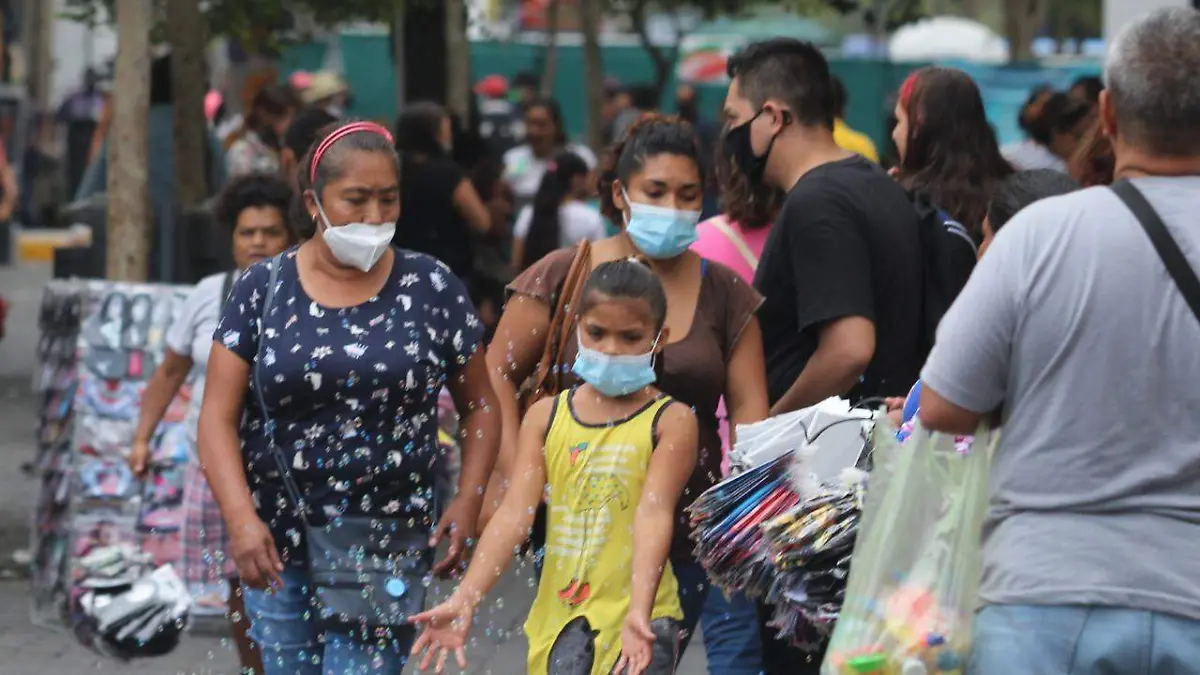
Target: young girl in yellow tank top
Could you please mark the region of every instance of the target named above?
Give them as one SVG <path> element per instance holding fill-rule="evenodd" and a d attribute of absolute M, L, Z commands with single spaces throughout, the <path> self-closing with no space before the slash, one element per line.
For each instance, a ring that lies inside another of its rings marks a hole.
<path fill-rule="evenodd" d="M 465 641 L 475 611 L 528 536 L 545 491 L 548 508 L 548 531 L 544 570 L 525 628 L 529 641 L 528 674 L 537 675 L 670 674 L 676 666 L 681 615 L 677 583 L 667 559 L 676 504 L 695 465 L 698 440 L 694 413 L 653 387 L 655 357 L 667 340 L 665 292 L 651 269 L 632 259 L 599 264 L 584 286 L 579 313 L 579 353 L 572 369 L 586 384 L 532 405 L 522 424 L 513 483 L 483 535 L 462 583 L 448 601 L 411 619 L 426 628 L 413 646 L 413 655 L 424 653 L 420 666 L 424 670 L 436 657 L 438 673 L 449 653 L 465 668 Z"/>

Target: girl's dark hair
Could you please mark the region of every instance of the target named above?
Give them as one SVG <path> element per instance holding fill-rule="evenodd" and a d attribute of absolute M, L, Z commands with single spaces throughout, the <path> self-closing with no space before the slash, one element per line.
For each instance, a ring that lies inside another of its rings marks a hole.
<path fill-rule="evenodd" d="M 1055 92 L 1046 99 L 1037 115 L 1031 118 L 1026 129 L 1032 139 L 1041 144 L 1048 146 L 1052 141 L 1056 133 L 1067 133 L 1073 130 L 1092 112 L 1091 105 L 1072 99 L 1067 93 Z"/>
<path fill-rule="evenodd" d="M 556 130 L 554 142 L 559 146 L 565 146 L 567 142 L 566 128 L 560 104 L 554 98 L 548 98 L 538 97 L 533 100 L 527 105 L 526 110 L 527 111 L 537 108 L 545 109 L 551 118 Z"/>
<path fill-rule="evenodd" d="M 217 199 L 214 214 L 217 221 L 232 233 L 236 228 L 238 216 L 248 208 L 272 207 L 277 209 L 286 221 L 290 204 L 293 198 L 292 188 L 282 179 L 272 174 L 249 174 L 232 179 L 224 188 Z M 292 228 L 288 228 L 289 234 L 293 234 Z"/>
<path fill-rule="evenodd" d="M 1026 134 L 1030 134 L 1030 128 L 1032 122 L 1040 111 L 1041 106 L 1049 95 L 1053 93 L 1053 87 L 1047 84 L 1042 84 L 1032 89 L 1018 112 L 1018 125 Z"/>
<path fill-rule="evenodd" d="M 676 116 L 667 116 L 655 113 L 645 113 L 631 125 L 623 138 L 610 147 L 605 156 L 598 174 L 597 187 L 601 204 L 601 213 L 615 223 L 623 222 L 622 213 L 613 200 L 612 187 L 617 179 L 627 185 L 632 174 L 641 169 L 648 158 L 663 155 L 674 155 L 686 157 L 694 161 L 703 181 L 703 164 L 699 142 L 692 126 Z"/>
<path fill-rule="evenodd" d="M 356 152 L 384 153 L 392 159 L 398 180 L 401 175 L 400 161 L 393 144 L 383 135 L 370 131 L 358 131 L 341 138 L 325 151 L 316 167 L 315 180 L 310 180 L 310 173 L 314 167 L 314 154 L 323 141 L 334 132 L 352 121 L 344 120 L 324 127 L 318 134 L 317 139 L 302 158 L 297 169 L 298 198 L 301 207 L 297 212 L 302 215 L 292 224 L 298 236 L 304 239 L 310 238 L 315 234 L 316 224 L 303 207 L 303 195 L 309 191 L 316 193 L 319 197 L 329 182 L 339 179 L 345 172 L 345 164 L 349 155 Z"/>
<path fill-rule="evenodd" d="M 943 210 L 978 237 L 990 197 L 996 186 L 1014 171 L 1001 155 L 994 131 L 988 123 L 980 91 L 975 83 L 966 73 L 953 68 L 928 67 L 914 73 L 901 91 L 900 102 L 908 117 L 909 125 L 906 149 L 899 165 L 899 179 L 906 188 L 923 193 L 933 205 Z"/>
<path fill-rule="evenodd" d="M 1098 114 L 1094 115 L 1089 126 L 1068 165 L 1069 173 L 1082 187 L 1103 186 L 1109 185 L 1114 181 L 1115 160 L 1111 139 L 1104 134 Z"/>
<path fill-rule="evenodd" d="M 248 132 L 254 131 L 265 144 L 278 148 L 282 148 L 283 139 L 276 136 L 273 131 L 265 128 L 265 115 L 279 116 L 297 108 L 299 104 L 293 91 L 285 85 L 269 83 L 259 88 L 253 98 L 250 108 L 245 114 L 242 124 L 223 141 L 223 147 L 227 150 L 237 141 L 245 137 Z"/>
<path fill-rule="evenodd" d="M 1071 90 L 1078 90 L 1082 92 L 1085 100 L 1089 105 L 1095 105 L 1098 101 L 1100 94 L 1105 88 L 1102 78 L 1092 75 L 1086 75 L 1078 78 L 1071 84 Z"/>
<path fill-rule="evenodd" d="M 728 219 L 746 229 L 756 229 L 768 227 L 772 224 L 782 205 L 785 195 L 783 191 L 762 182 L 750 181 L 741 171 L 736 162 L 731 158 L 725 156 L 723 144 L 718 143 L 714 153 L 716 168 L 715 172 L 721 191 L 722 211 Z"/>
<path fill-rule="evenodd" d="M 564 199 L 570 191 L 576 178 L 588 176 L 589 168 L 584 160 L 574 153 L 565 151 L 557 153 L 548 166 L 532 202 L 531 222 L 525 241 L 522 269 L 559 248 L 561 227 L 559 215 L 559 211 Z"/>
<path fill-rule="evenodd" d="M 625 258 L 599 264 L 591 273 L 582 290 L 579 311 L 580 317 L 607 299 L 640 299 L 646 301 L 651 311 L 651 318 L 657 331 L 661 331 L 665 324 L 667 308 L 667 299 L 665 290 L 657 274 L 644 262 L 636 258 Z"/>
<path fill-rule="evenodd" d="M 337 121 L 336 117 L 322 108 L 310 106 L 300 110 L 292 120 L 284 136 L 284 146 L 291 150 L 297 159 L 302 158 L 314 143 L 321 129 Z"/>
<path fill-rule="evenodd" d="M 1035 202 L 1045 198 L 1066 194 L 1078 190 L 1080 186 L 1074 179 L 1058 170 L 1042 169 L 1014 173 L 1001 183 L 993 196 L 988 208 L 987 215 L 988 221 L 993 233 L 998 232 L 1018 212 Z"/>
<path fill-rule="evenodd" d="M 406 157 L 410 154 L 416 153 L 431 157 L 441 156 L 445 152 L 439 140 L 440 129 L 443 121 L 449 119 L 447 111 L 438 103 L 423 101 L 406 106 L 398 118 L 395 127 L 396 149 Z"/>

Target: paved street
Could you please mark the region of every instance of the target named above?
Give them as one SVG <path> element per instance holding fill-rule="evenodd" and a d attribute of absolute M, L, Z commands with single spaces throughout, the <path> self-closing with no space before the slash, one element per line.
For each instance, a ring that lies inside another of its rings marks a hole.
<path fill-rule="evenodd" d="M 30 512 L 37 485 L 20 471 L 20 465 L 33 457 L 34 401 L 29 392 L 36 340 L 36 317 L 39 286 L 50 275 L 45 267 L 0 268 L 0 291 L 14 303 L 9 318 L 9 338 L 0 343 L 0 675 L 78 675 L 86 673 L 120 673 L 124 675 L 236 675 L 232 644 L 213 630 L 190 634 L 176 651 L 166 657 L 126 664 L 106 660 L 79 645 L 70 634 L 33 626 L 29 619 L 28 587 L 23 573 L 11 561 L 12 552 L 27 546 Z M 496 602 L 477 619 L 477 633 L 468 653 L 472 663 L 467 672 L 511 675 L 524 672 L 525 641 L 519 629 L 533 594 L 533 581 L 528 569 L 518 569 L 505 578 L 494 596 Z M 686 675 L 706 674 L 701 641 L 696 640 L 678 672 Z M 450 587 L 443 583 L 434 590 L 444 594 Z"/>

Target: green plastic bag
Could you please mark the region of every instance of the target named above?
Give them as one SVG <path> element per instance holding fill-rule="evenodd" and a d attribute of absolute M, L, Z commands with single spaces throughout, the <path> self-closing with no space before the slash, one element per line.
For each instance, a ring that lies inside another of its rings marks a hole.
<path fill-rule="evenodd" d="M 960 674 L 970 649 L 970 629 L 976 607 L 980 570 L 980 530 L 987 510 L 989 462 L 1000 432 L 982 427 L 972 441 L 926 431 L 918 424 L 906 443 L 898 443 L 890 426 L 878 423 L 872 442 L 874 464 L 868 483 L 862 523 L 853 554 L 846 595 L 821 671 L 823 675 L 905 675 Z"/>

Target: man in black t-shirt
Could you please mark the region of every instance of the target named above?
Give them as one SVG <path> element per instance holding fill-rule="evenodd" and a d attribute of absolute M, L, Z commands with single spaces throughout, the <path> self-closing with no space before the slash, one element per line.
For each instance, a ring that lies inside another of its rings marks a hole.
<path fill-rule="evenodd" d="M 833 396 L 862 397 L 904 394 L 916 380 L 925 355 L 920 347 L 921 271 L 917 214 L 903 190 L 880 167 L 837 146 L 833 138 L 835 103 L 828 64 L 812 44 L 781 38 L 750 45 L 728 61 L 730 85 L 725 108 L 730 127 L 723 140 L 725 151 L 748 177 L 789 192 L 767 241 L 756 273 L 755 286 L 766 298 L 758 313 L 763 335 L 772 415 L 794 411 Z M 774 609 L 759 606 L 765 675 L 817 675 L 824 650 L 807 653 L 773 637 L 776 631 L 765 625 Z"/>
<path fill-rule="evenodd" d="M 723 140 L 726 152 L 748 177 L 788 191 L 786 202 L 769 236 L 756 275 L 755 286 L 766 298 L 758 314 L 762 327 L 772 415 L 794 411 L 832 397 L 903 396 L 916 380 L 925 356 L 919 344 L 922 281 L 918 215 L 903 190 L 876 164 L 839 148 L 833 138 L 835 104 L 828 63 L 810 43 L 779 38 L 750 45 L 729 60 L 730 85 L 725 107 L 730 128 Z"/>

